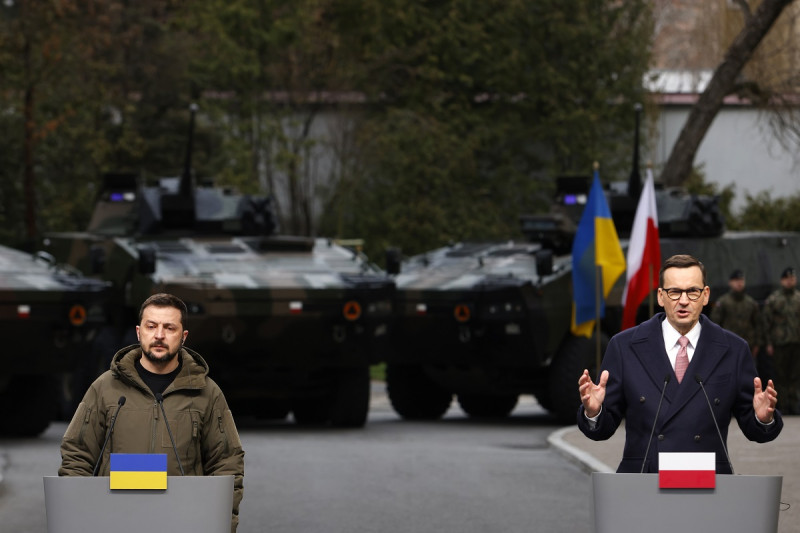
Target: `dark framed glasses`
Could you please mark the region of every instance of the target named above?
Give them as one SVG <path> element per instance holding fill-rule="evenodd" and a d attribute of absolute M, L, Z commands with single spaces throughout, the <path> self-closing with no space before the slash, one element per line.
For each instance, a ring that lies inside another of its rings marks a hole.
<path fill-rule="evenodd" d="M 670 300 L 676 301 L 680 299 L 682 294 L 685 293 L 690 301 L 696 301 L 702 296 L 704 288 L 692 287 L 687 289 L 669 288 L 662 288 L 662 290 L 667 296 Z"/>

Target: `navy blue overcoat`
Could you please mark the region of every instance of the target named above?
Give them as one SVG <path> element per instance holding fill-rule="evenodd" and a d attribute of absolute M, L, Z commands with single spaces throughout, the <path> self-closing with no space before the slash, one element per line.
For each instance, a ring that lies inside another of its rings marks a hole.
<path fill-rule="evenodd" d="M 678 383 L 665 350 L 661 324 L 665 317 L 663 311 L 636 327 L 620 332 L 610 340 L 602 362 L 602 370 L 609 370 L 609 376 L 603 408 L 595 428 L 591 428 L 580 405 L 577 419 L 579 428 L 591 440 L 605 440 L 613 435 L 624 417 L 626 435 L 623 456 L 616 472 L 639 473 L 644 463 L 644 473 L 658 473 L 658 452 L 716 452 L 716 473 L 732 473 L 707 402 L 696 376 L 701 378 L 725 444 L 731 419 L 735 419 L 746 438 L 756 442 L 767 442 L 776 438 L 783 427 L 782 415 L 776 410 L 773 424 L 763 425 L 757 421 L 753 408 L 755 366 L 749 348 L 744 340 L 714 323 L 704 315 L 700 317 L 702 329 L 694 354 L 682 382 Z M 644 457 L 666 376 L 670 376 L 646 461 Z"/>

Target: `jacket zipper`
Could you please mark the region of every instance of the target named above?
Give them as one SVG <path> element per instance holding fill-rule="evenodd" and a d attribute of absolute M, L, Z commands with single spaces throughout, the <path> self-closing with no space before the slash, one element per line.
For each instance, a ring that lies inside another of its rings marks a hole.
<path fill-rule="evenodd" d="M 156 449 L 156 433 L 157 423 L 159 418 L 159 414 L 158 403 L 154 401 L 153 408 L 154 414 L 152 426 L 151 431 L 151 438 L 150 453 L 154 453 Z"/>

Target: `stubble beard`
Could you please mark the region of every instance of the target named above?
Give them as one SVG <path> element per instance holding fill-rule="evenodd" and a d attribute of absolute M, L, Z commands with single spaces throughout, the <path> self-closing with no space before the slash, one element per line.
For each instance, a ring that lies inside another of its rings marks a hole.
<path fill-rule="evenodd" d="M 168 351 L 166 355 L 160 356 L 155 355 L 152 351 L 153 345 L 151 345 L 150 350 L 146 350 L 142 345 L 142 351 L 144 356 L 146 357 L 148 361 L 157 366 L 164 367 L 173 360 L 174 360 L 180 350 L 180 346 L 174 351 Z M 158 346 L 167 348 L 167 346 L 162 344 L 158 344 L 154 346 Z"/>

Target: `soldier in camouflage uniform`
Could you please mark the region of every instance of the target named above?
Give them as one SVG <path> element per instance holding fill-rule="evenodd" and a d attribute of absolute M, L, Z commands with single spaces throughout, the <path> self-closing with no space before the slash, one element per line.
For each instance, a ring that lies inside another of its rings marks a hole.
<path fill-rule="evenodd" d="M 729 279 L 730 290 L 716 301 L 712 310 L 710 318 L 724 328 L 735 333 L 747 341 L 754 356 L 757 356 L 759 349 L 763 342 L 762 324 L 759 305 L 751 296 L 745 293 L 745 276 L 742 270 L 737 269 L 731 275 Z"/>
<path fill-rule="evenodd" d="M 729 276 L 729 286 L 730 290 L 716 301 L 710 315 L 711 319 L 720 326 L 738 335 L 747 341 L 754 359 L 758 356 L 759 350 L 763 343 L 763 324 L 759 304 L 749 295 L 745 293 L 746 280 L 743 270 L 737 269 Z M 767 366 L 761 364 L 765 359 L 763 353 L 758 365 L 763 383 L 774 378 L 774 372 L 770 371 Z"/>
<path fill-rule="evenodd" d="M 781 384 L 782 402 L 781 412 L 788 414 L 800 414 L 800 396 L 798 388 L 798 379 L 800 379 L 800 292 L 796 290 L 797 280 L 794 268 L 788 267 L 781 273 L 781 288 L 772 293 L 766 301 L 764 308 L 764 316 L 766 347 L 767 355 L 772 356 L 776 372 L 776 384 Z"/>

